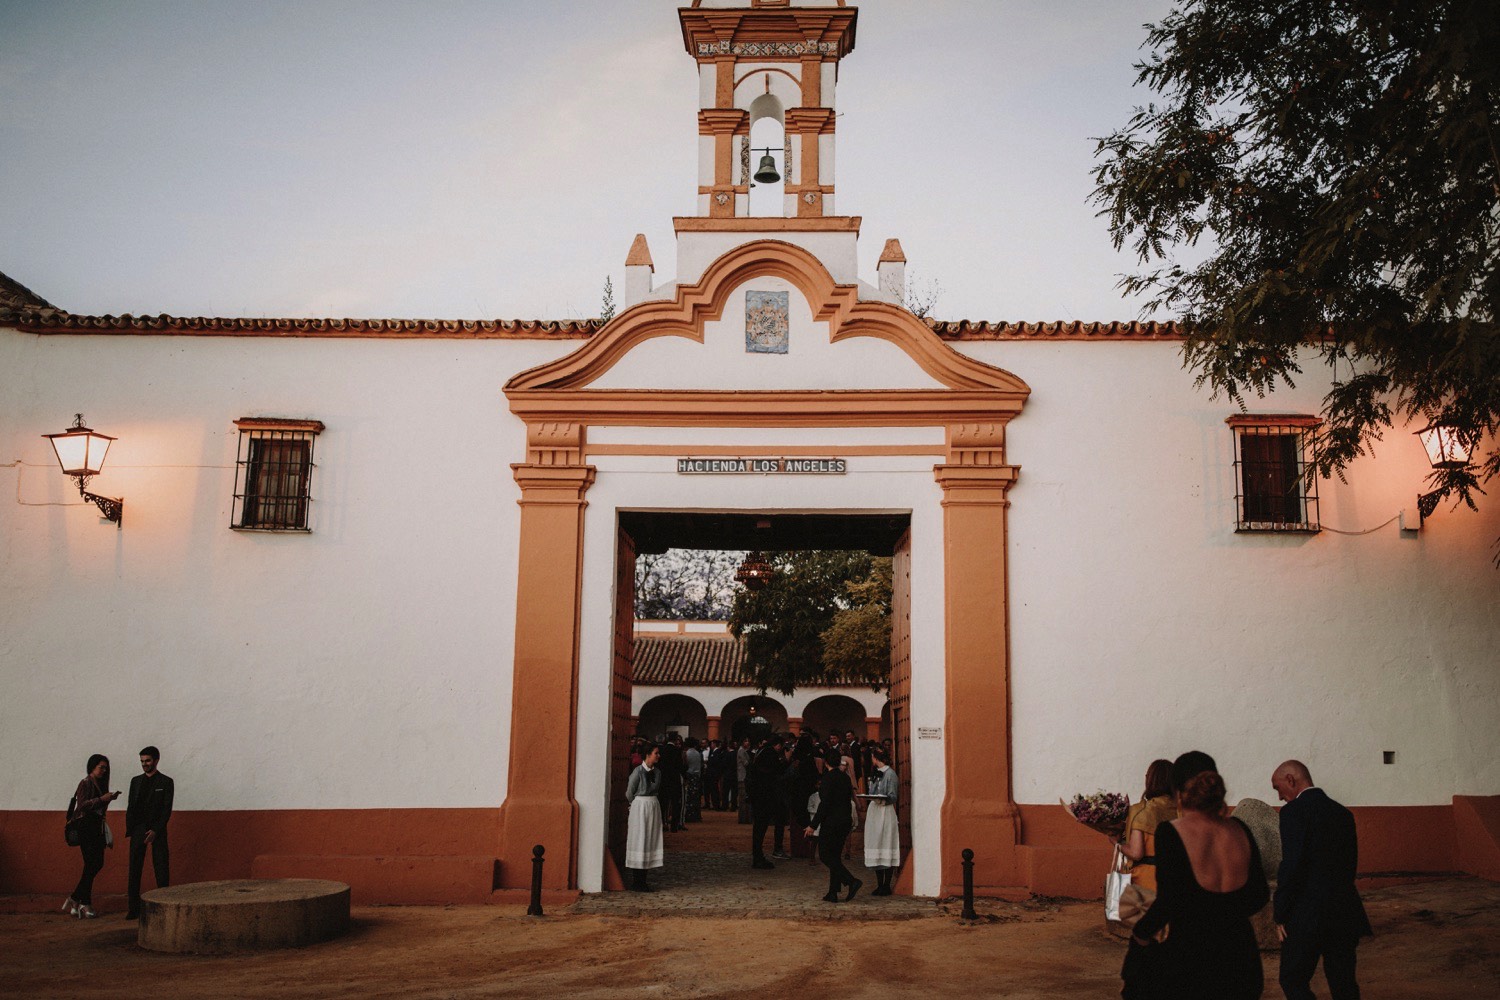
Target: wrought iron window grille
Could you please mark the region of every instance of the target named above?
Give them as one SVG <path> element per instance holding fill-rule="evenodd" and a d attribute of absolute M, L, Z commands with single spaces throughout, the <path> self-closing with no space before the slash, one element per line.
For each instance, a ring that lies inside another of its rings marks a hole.
<path fill-rule="evenodd" d="M 1313 436 L 1320 425 L 1318 418 L 1302 415 L 1253 416 L 1237 414 L 1226 421 L 1233 428 L 1236 495 L 1236 532 L 1288 532 L 1315 533 L 1321 530 L 1316 477 L 1309 476 L 1309 460 Z"/>
<path fill-rule="evenodd" d="M 310 532 L 311 482 L 315 440 L 324 427 L 321 421 L 266 418 L 243 418 L 235 422 L 240 431 L 237 456 L 231 527 L 238 530 L 293 532 Z"/>

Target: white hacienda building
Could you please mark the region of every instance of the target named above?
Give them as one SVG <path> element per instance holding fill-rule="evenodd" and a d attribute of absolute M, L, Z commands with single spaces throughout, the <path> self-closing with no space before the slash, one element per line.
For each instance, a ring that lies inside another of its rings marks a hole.
<path fill-rule="evenodd" d="M 1493 832 L 1500 785 L 1500 574 L 1492 564 L 1500 501 L 1419 520 L 1412 508 L 1430 467 L 1417 437 L 1400 428 L 1342 481 L 1299 490 L 1297 472 L 1324 387 L 1308 382 L 1274 397 L 1275 413 L 1242 413 L 1193 388 L 1170 324 L 923 322 L 900 305 L 905 259 L 891 240 L 871 282 L 856 273 L 860 221 L 835 195 L 838 66 L 854 47 L 857 10 L 840 2 L 694 2 L 678 15 L 700 81 L 698 214 L 676 220 L 678 275 L 659 280 L 643 239 L 629 250 L 626 308 L 608 323 L 228 319 L 74 315 L 7 279 L 0 292 L 0 753 L 0 892 L 67 891 L 78 863 L 58 833 L 62 809 L 89 752 L 129 763 L 140 744 L 160 743 L 178 788 L 172 855 L 178 880 L 314 874 L 350 881 L 359 900 L 486 900 L 528 885 L 532 844 L 546 844 L 548 890 L 593 892 L 617 885 L 625 741 L 638 710 L 632 594 L 635 553 L 716 542 L 714 548 L 861 547 L 896 557 L 896 617 L 889 721 L 907 788 L 901 890 L 935 896 L 959 885 L 959 851 L 974 848 L 981 890 L 1096 894 L 1106 847 L 1061 814 L 1057 797 L 1102 786 L 1136 793 L 1148 761 L 1198 747 L 1216 755 L 1233 795 L 1268 797 L 1271 768 L 1295 755 L 1359 817 L 1364 871 L 1500 871 Z M 88 492 L 123 500 L 122 522 L 108 523 L 59 468 L 49 441 L 81 410 L 94 430 L 116 438 Z M 769 117 L 782 129 L 780 213 L 751 217 L 749 127 Z"/>

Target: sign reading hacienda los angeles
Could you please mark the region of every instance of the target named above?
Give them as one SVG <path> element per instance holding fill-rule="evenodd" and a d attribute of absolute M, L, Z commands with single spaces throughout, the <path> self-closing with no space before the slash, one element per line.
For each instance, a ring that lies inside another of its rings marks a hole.
<path fill-rule="evenodd" d="M 677 473 L 682 474 L 844 474 L 847 470 L 846 460 L 839 458 L 735 457 L 731 458 L 677 458 Z"/>

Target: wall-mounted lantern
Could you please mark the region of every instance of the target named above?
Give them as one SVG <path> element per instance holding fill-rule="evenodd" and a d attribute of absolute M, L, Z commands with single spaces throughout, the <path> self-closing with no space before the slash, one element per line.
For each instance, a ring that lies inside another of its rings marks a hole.
<path fill-rule="evenodd" d="M 1452 424 L 1436 422 L 1416 432 L 1426 451 L 1433 469 L 1461 468 L 1468 465 L 1470 460 L 1470 449 L 1464 438 L 1460 428 Z"/>
<path fill-rule="evenodd" d="M 1416 432 L 1427 454 L 1430 464 L 1434 470 L 1459 469 L 1469 466 L 1471 450 L 1460 427 L 1453 424 L 1436 421 Z M 1433 513 L 1439 501 L 1441 490 L 1418 495 L 1418 513 L 1422 522 Z"/>
<path fill-rule="evenodd" d="M 122 522 L 123 500 L 101 496 L 87 492 L 86 487 L 89 480 L 101 471 L 111 443 L 115 438 L 97 433 L 84 424 L 82 414 L 76 414 L 74 424 L 65 432 L 44 435 L 51 443 L 63 472 L 76 479 L 80 495 L 97 506 L 105 518 L 117 524 Z"/>

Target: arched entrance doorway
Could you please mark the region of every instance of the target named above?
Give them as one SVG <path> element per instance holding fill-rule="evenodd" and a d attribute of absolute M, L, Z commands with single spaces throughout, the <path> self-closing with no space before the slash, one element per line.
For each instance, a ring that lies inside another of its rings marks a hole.
<path fill-rule="evenodd" d="M 680 694 L 665 694 L 654 697 L 642 706 L 635 728 L 635 733 L 653 741 L 661 741 L 670 733 L 676 733 L 685 738 L 692 736 L 703 741 L 708 737 L 707 711 L 702 704 L 692 697 Z"/>
<path fill-rule="evenodd" d="M 957 891 L 962 882 L 959 850 L 971 846 L 987 860 L 979 888 L 1013 889 L 1023 883 L 1018 814 L 1011 791 L 1006 576 L 1006 495 L 1019 470 L 1006 462 L 1005 425 L 1020 412 L 1030 389 L 1012 374 L 961 355 L 910 312 L 833 276 L 820 257 L 793 242 L 767 237 L 736 244 L 671 287 L 670 295 L 632 305 L 574 352 L 515 376 L 504 388 L 510 411 L 525 424 L 526 460 L 511 466 L 520 491 L 509 767 L 500 820 L 500 886 L 527 887 L 533 843 L 566 844 L 567 862 L 545 870 L 544 887 L 593 889 L 621 881 L 605 862 L 609 809 L 626 777 L 607 749 L 610 707 L 629 692 L 629 660 L 615 628 L 614 700 L 600 697 L 611 663 L 609 615 L 631 585 L 605 567 L 632 542 L 620 529 L 627 511 L 849 515 L 870 510 L 871 497 L 909 516 L 913 577 L 910 653 L 892 673 L 893 717 L 903 774 L 923 773 L 912 808 L 921 825 L 915 891 L 930 895 Z M 748 350 L 751 293 L 785 302 L 793 353 L 775 356 Z M 554 739 L 568 731 L 568 767 L 530 767 L 530 750 Z M 897 684 L 898 672 L 942 671 L 940 685 Z M 937 735 L 915 744 L 904 735 L 915 712 Z M 852 246 L 856 220 L 824 220 Z M 910 866 L 896 887 L 912 886 Z"/>
<path fill-rule="evenodd" d="M 755 744 L 757 736 L 762 737 L 775 733 L 785 734 L 788 730 L 789 716 L 784 706 L 773 698 L 761 695 L 735 698 L 724 706 L 721 716 L 721 732 L 727 733 L 736 745 L 748 735 Z M 752 723 L 751 707 L 755 709 L 754 715 L 766 721 L 759 724 Z"/>
<path fill-rule="evenodd" d="M 824 695 L 813 700 L 805 707 L 803 715 L 803 731 L 811 730 L 824 737 L 831 733 L 853 732 L 860 734 L 864 733 L 866 716 L 864 706 L 854 699 L 844 695 Z"/>

